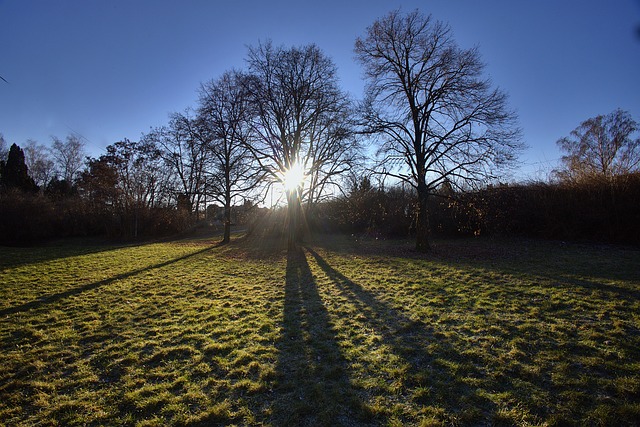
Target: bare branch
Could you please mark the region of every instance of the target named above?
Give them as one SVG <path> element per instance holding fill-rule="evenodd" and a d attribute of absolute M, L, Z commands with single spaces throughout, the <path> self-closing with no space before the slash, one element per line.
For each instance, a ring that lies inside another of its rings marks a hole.
<path fill-rule="evenodd" d="M 446 180 L 457 179 L 470 182 L 476 182 L 492 178 L 497 170 L 509 164 L 522 147 L 515 114 L 507 109 L 506 95 L 497 89 L 491 90 L 489 81 L 481 78 L 484 66 L 476 49 L 461 50 L 454 41 L 448 26 L 416 11 L 403 15 L 398 11 L 394 11 L 370 25 L 364 38 L 358 38 L 355 47 L 357 58 L 363 66 L 367 80 L 365 101 L 361 108 L 363 133 L 378 133 L 384 137 L 378 153 L 384 153 L 383 160 L 392 155 L 402 159 L 407 174 L 395 168 L 391 171 L 383 165 L 378 166 L 390 177 L 409 182 L 417 189 L 419 202 L 418 225 L 418 249 L 425 249 L 428 226 L 426 215 L 427 198 Z"/>

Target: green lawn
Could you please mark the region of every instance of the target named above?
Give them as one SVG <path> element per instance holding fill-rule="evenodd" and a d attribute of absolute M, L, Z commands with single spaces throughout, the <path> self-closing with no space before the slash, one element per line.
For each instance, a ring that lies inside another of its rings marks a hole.
<path fill-rule="evenodd" d="M 411 252 L 412 242 L 357 240 L 351 237 L 323 236 L 288 254 L 279 239 L 239 240 L 221 247 L 212 238 L 129 246 L 65 244 L 40 248 L 0 248 L 0 425 L 306 425 L 310 426 L 407 425 L 635 425 L 640 419 L 640 251 L 616 247 L 533 241 L 436 240 L 434 253 L 426 256 Z"/>

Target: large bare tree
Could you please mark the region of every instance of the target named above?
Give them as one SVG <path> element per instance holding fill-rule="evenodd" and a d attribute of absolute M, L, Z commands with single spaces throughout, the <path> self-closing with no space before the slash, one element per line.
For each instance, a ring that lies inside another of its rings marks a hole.
<path fill-rule="evenodd" d="M 507 97 L 502 91 L 492 88 L 491 82 L 482 76 L 484 67 L 477 49 L 462 49 L 455 43 L 449 26 L 417 11 L 405 14 L 397 10 L 376 21 L 366 31 L 366 36 L 356 39 L 355 50 L 357 58 L 364 68 L 366 81 L 365 98 L 362 107 L 362 118 L 365 131 L 381 135 L 379 168 L 387 175 L 408 183 L 415 189 L 418 199 L 416 218 L 416 250 L 425 251 L 429 249 L 428 199 L 444 181 L 461 187 L 496 177 L 498 168 L 513 162 L 521 144 L 515 114 L 507 108 Z"/>
<path fill-rule="evenodd" d="M 236 71 L 229 71 L 216 80 L 211 80 L 201 86 L 198 113 L 202 131 L 206 135 L 210 155 L 209 168 L 208 190 L 215 200 L 224 206 L 224 226 L 223 243 L 230 242 L 231 212 L 233 200 L 245 198 L 255 189 L 263 173 L 254 163 L 254 158 L 249 150 L 248 141 L 250 130 L 250 101 L 244 74 Z"/>
<path fill-rule="evenodd" d="M 559 148 L 567 154 L 562 157 L 563 167 L 555 172 L 560 179 L 573 181 L 596 177 L 603 177 L 609 179 L 615 176 L 640 171 L 640 138 L 633 136 L 638 130 L 638 124 L 628 112 L 618 109 L 607 115 L 600 115 L 586 120 L 571 132 L 570 136 L 562 138 L 557 141 Z"/>
<path fill-rule="evenodd" d="M 85 148 L 85 144 L 80 136 L 75 134 L 69 134 L 64 141 L 55 136 L 52 136 L 51 153 L 54 160 L 57 173 L 70 184 L 73 184 L 74 180 L 84 164 L 86 153 Z"/>
<path fill-rule="evenodd" d="M 290 246 L 295 245 L 301 237 L 300 223 L 303 200 L 318 200 L 319 192 L 330 184 L 338 174 L 347 169 L 353 142 L 351 138 L 349 103 L 347 97 L 339 88 L 336 68 L 332 61 L 315 45 L 287 48 L 275 47 L 269 42 L 249 49 L 248 61 L 250 74 L 249 87 L 252 104 L 255 108 L 252 128 L 254 137 L 250 146 L 253 154 L 267 177 L 273 182 L 286 185 L 287 191 L 289 242 Z M 292 178 L 299 181 L 291 184 Z"/>

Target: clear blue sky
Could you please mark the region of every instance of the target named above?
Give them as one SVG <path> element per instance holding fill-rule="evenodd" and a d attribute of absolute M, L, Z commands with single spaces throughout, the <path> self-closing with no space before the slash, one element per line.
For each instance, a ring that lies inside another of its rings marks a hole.
<path fill-rule="evenodd" d="M 377 18 L 398 7 L 406 11 L 417 9 L 449 23 L 461 47 L 478 46 L 491 80 L 509 94 L 511 107 L 518 111 L 528 149 L 523 156 L 522 178 L 535 178 L 555 165 L 560 155 L 554 141 L 567 134 L 585 119 L 621 108 L 629 111 L 640 122 L 640 0 L 411 0 L 229 1 L 163 0 L 0 0 L 0 75 L 10 83 L 0 82 L 0 131 L 9 143 L 23 144 L 29 138 L 48 145 L 52 134 L 61 138 L 74 131 L 85 137 L 91 155 L 99 156 L 107 145 L 125 138 L 136 140 L 151 127 L 166 124 L 168 114 L 194 105 L 200 83 L 221 75 L 227 69 L 244 67 L 246 47 L 268 39 L 287 46 L 315 43 L 337 64 L 343 88 L 359 99 L 362 93 L 361 70 L 352 57 L 354 41 Z"/>

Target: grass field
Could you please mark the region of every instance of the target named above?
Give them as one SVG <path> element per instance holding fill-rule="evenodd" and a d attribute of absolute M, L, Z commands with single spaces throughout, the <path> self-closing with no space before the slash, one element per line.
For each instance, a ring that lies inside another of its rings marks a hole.
<path fill-rule="evenodd" d="M 616 247 L 568 244 L 558 242 L 465 240 L 436 242 L 434 254 L 424 256 L 411 251 L 412 242 L 357 240 L 351 237 L 325 236 L 288 253 L 279 240 L 238 239 L 226 247 L 206 238 L 131 246 L 112 246 L 68 243 L 37 248 L 0 248 L 0 425 L 272 425 L 344 426 L 390 425 L 637 425 L 640 415 L 640 251 Z"/>

